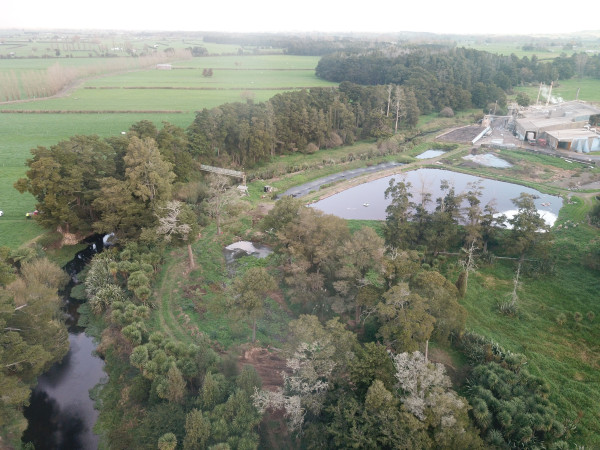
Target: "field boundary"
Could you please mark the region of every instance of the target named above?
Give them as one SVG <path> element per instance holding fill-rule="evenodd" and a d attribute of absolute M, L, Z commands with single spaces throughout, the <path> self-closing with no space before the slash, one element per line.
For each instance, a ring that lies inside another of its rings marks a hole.
<path fill-rule="evenodd" d="M 123 89 L 128 90 L 188 90 L 211 91 L 231 90 L 236 91 L 257 91 L 264 90 L 268 91 L 279 90 L 293 90 L 310 89 L 322 87 L 323 86 L 293 86 L 271 87 L 192 87 L 161 86 L 134 86 L 130 87 L 112 86 L 102 86 L 98 87 L 92 86 L 87 86 L 82 89 L 115 90 Z"/>

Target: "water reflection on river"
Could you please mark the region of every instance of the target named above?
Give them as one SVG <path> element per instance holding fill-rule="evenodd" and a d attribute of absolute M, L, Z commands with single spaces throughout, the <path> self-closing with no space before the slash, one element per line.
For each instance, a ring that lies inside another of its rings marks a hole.
<path fill-rule="evenodd" d="M 98 449 L 98 437 L 92 430 L 99 413 L 93 406 L 93 402 L 89 397 L 89 390 L 101 381 L 104 375 L 103 369 L 104 361 L 92 354 L 96 346 L 92 338 L 81 331 L 71 331 L 69 335 L 70 349 L 64 359 L 38 378 L 38 383 L 31 397 L 31 403 L 25 412 L 30 425 L 23 438 L 24 442 L 33 442 L 36 450 Z"/>
<path fill-rule="evenodd" d="M 465 192 L 469 189 L 467 185 L 478 180 L 482 182 L 482 190 L 481 203 L 482 207 L 492 200 L 496 202 L 496 209 L 501 212 L 507 212 L 515 209 L 510 199 L 516 198 L 523 192 L 536 196 L 535 203 L 537 208 L 548 224 L 552 225 L 556 219 L 563 202 L 562 198 L 542 193 L 534 189 L 510 183 L 481 178 L 474 176 L 445 170 L 431 169 L 419 169 L 372 181 L 349 189 L 315 203 L 312 206 L 326 213 L 335 215 L 344 219 L 385 220 L 386 216 L 385 210 L 391 201 L 384 198 L 384 193 L 389 184 L 390 178 L 411 183 L 412 202 L 420 202 L 421 192 L 427 192 L 431 194 L 432 201 L 429 206 L 430 210 L 435 209 L 435 199 L 441 196 L 440 185 L 442 179 L 448 180 L 454 187 L 457 193 Z"/>
<path fill-rule="evenodd" d="M 111 244 L 100 235 L 94 235 L 84 241 L 90 245 L 79 253 L 63 268 L 71 277 L 72 281 L 62 294 L 65 300 L 64 309 L 67 314 L 66 324 L 69 328 L 69 351 L 62 361 L 55 364 L 46 372 L 38 377 L 38 383 L 31 396 L 30 404 L 23 413 L 29 422 L 22 439 L 23 442 L 32 442 L 37 450 L 94 450 L 98 448 L 98 437 L 92 430 L 99 413 L 94 407 L 94 403 L 88 392 L 105 377 L 103 360 L 93 353 L 96 347 L 92 337 L 85 334 L 82 328 L 77 326 L 79 304 L 69 297 L 71 289 L 78 281 L 78 274 L 97 252 Z"/>

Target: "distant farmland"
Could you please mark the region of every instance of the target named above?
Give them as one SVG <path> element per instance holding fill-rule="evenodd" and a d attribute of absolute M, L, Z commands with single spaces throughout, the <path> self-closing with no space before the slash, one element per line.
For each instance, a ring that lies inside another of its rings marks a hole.
<path fill-rule="evenodd" d="M 196 111 L 226 103 L 248 100 L 263 101 L 282 91 L 312 87 L 337 85 L 319 79 L 313 74 L 319 57 L 279 55 L 213 56 L 188 59 L 173 63 L 174 70 L 157 70 L 153 67 L 145 70 L 132 70 L 87 78 L 63 96 L 16 103 L 0 103 L 0 209 L 6 214 L 0 220 L 0 246 L 5 245 L 15 248 L 39 234 L 41 230 L 35 223 L 25 221 L 25 213 L 35 208 L 35 199 L 28 194 L 21 195 L 13 187 L 13 183 L 26 172 L 25 160 L 31 156 L 29 150 L 39 145 L 49 146 L 76 134 L 97 134 L 103 137 L 118 135 L 140 120 L 152 120 L 159 128 L 164 121 L 186 128 L 193 120 Z M 77 58 L 41 59 L 0 59 L 0 74 L 28 70 L 44 70 L 58 62 L 66 67 L 85 67 L 85 62 L 92 65 L 107 59 L 97 58 Z M 212 77 L 203 76 L 203 70 L 213 68 Z M 213 51 L 219 48 L 216 44 L 211 44 Z"/>

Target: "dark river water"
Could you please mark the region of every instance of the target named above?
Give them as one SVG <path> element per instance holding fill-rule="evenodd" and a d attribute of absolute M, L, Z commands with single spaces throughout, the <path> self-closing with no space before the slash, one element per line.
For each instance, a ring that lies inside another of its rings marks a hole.
<path fill-rule="evenodd" d="M 94 403 L 89 395 L 89 391 L 106 377 L 104 370 L 104 361 L 93 353 L 97 345 L 93 338 L 87 335 L 81 327 L 77 327 L 77 303 L 68 299 L 71 285 L 65 290 L 65 309 L 69 315 L 69 351 L 62 361 L 53 365 L 47 372 L 38 377 L 38 383 L 32 394 L 29 407 L 25 409 L 24 414 L 28 421 L 28 427 L 22 438 L 22 442 L 32 442 L 37 450 L 94 450 L 98 448 L 98 437 L 92 430 L 99 413 L 94 407 Z M 77 254 L 73 260 L 65 266 L 65 270 L 71 275 L 73 283 L 77 281 L 77 274 L 95 253 L 102 250 L 103 242 L 100 236 L 90 239 L 88 247 Z"/>
<path fill-rule="evenodd" d="M 98 357 L 92 355 L 96 345 L 91 337 L 87 336 L 83 331 L 69 333 L 70 350 L 62 361 L 52 366 L 50 370 L 38 378 L 38 384 L 33 392 L 30 405 L 25 412 L 30 425 L 24 434 L 23 441 L 34 443 L 36 450 L 49 449 L 98 449 L 98 436 L 93 433 L 92 429 L 98 417 L 98 411 L 94 409 L 93 402 L 89 396 L 89 390 L 101 381 L 105 375 L 103 371 L 104 362 Z"/>
<path fill-rule="evenodd" d="M 516 212 L 511 200 L 519 196 L 523 192 L 536 196 L 535 203 L 538 211 L 548 224 L 552 225 L 556 219 L 563 202 L 562 198 L 542 193 L 534 189 L 515 184 L 482 178 L 470 175 L 458 173 L 446 170 L 430 169 L 418 169 L 413 171 L 406 172 L 372 181 L 349 189 L 310 205 L 324 212 L 346 219 L 379 220 L 385 220 L 386 215 L 385 211 L 391 200 L 385 199 L 384 194 L 391 178 L 411 183 L 412 202 L 419 202 L 421 197 L 420 192 L 424 191 L 431 194 L 430 210 L 435 208 L 435 198 L 442 196 L 439 186 L 442 179 L 448 180 L 454 187 L 457 194 L 468 190 L 468 184 L 478 180 L 482 181 L 482 188 L 481 207 L 493 200 L 498 211 L 505 214 L 509 217 Z"/>

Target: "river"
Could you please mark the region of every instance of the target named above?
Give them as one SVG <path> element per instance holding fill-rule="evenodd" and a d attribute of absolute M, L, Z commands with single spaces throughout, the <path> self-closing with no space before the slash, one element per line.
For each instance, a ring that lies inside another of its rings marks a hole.
<path fill-rule="evenodd" d="M 106 375 L 103 370 L 104 361 L 94 353 L 96 346 L 93 338 L 85 334 L 84 329 L 77 326 L 77 303 L 69 298 L 71 283 L 63 294 L 65 298 L 65 309 L 69 315 L 68 323 L 70 348 L 66 356 L 38 378 L 38 383 L 32 393 L 29 406 L 25 409 L 24 414 L 28 421 L 28 427 L 22 438 L 22 442 L 32 442 L 37 450 L 94 450 L 98 448 L 99 437 L 92 432 L 99 413 L 94 407 L 94 403 L 89 394 L 90 389 L 100 383 Z M 78 253 L 72 261 L 65 266 L 65 270 L 71 275 L 73 282 L 77 280 L 77 274 L 97 251 L 102 250 L 102 239 L 90 240 L 90 245 L 84 250 Z"/>

